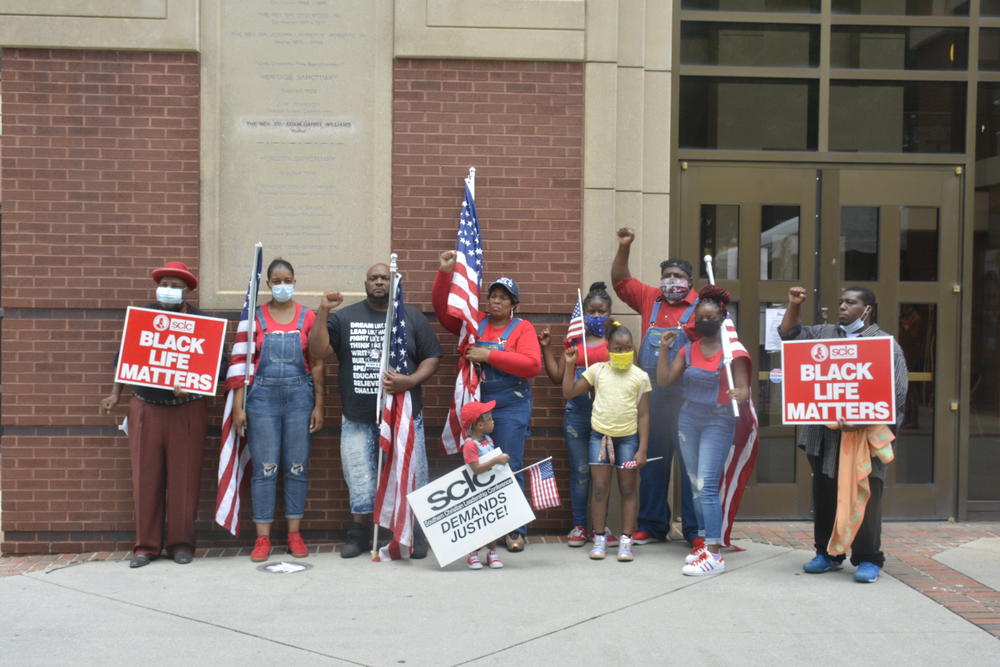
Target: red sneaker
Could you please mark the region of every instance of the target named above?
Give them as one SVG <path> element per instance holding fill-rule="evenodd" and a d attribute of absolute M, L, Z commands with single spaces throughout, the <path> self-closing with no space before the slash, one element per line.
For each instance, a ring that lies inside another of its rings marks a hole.
<path fill-rule="evenodd" d="M 254 547 L 251 553 L 251 560 L 254 562 L 261 562 L 265 561 L 269 558 L 272 546 L 269 536 L 260 536 L 256 539 Z"/>
<path fill-rule="evenodd" d="M 306 558 L 309 554 L 308 546 L 305 544 L 300 532 L 290 532 L 288 535 L 288 550 L 291 555 L 296 558 Z"/>
<path fill-rule="evenodd" d="M 657 542 L 663 542 L 665 538 L 657 537 L 643 530 L 636 530 L 632 535 L 633 544 L 642 545 Z"/>
<path fill-rule="evenodd" d="M 588 540 L 588 534 L 583 526 L 575 526 L 571 532 L 567 535 L 567 544 L 571 547 L 583 547 Z"/>

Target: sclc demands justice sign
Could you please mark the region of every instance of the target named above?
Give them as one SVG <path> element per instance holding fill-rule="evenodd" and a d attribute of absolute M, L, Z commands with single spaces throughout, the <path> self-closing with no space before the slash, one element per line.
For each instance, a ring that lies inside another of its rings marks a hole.
<path fill-rule="evenodd" d="M 223 319 L 166 311 L 128 307 L 115 378 L 116 382 L 168 389 L 178 387 L 192 393 L 214 395 L 216 388 L 227 322 Z"/>
<path fill-rule="evenodd" d="M 784 341 L 782 345 L 782 370 L 783 424 L 827 424 L 843 420 L 848 423 L 891 424 L 895 422 L 895 405 L 893 339 L 889 337 L 858 338 Z"/>

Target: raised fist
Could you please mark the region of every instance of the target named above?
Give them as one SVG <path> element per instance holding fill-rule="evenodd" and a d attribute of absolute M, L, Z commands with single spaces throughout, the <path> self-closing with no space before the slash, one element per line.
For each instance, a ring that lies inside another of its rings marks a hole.
<path fill-rule="evenodd" d="M 807 299 L 807 291 L 804 287 L 798 286 L 789 288 L 789 303 L 793 304 L 800 305 Z"/>
<path fill-rule="evenodd" d="M 445 272 L 453 272 L 457 258 L 457 252 L 454 250 L 443 251 L 439 256 L 440 260 L 440 271 Z"/>
<path fill-rule="evenodd" d="M 325 291 L 320 303 L 320 309 L 325 310 L 331 310 L 336 308 L 343 303 L 343 297 L 339 291 Z"/>
<path fill-rule="evenodd" d="M 635 239 L 635 230 L 629 227 L 622 227 L 617 230 L 616 234 L 620 245 L 629 246 Z"/>

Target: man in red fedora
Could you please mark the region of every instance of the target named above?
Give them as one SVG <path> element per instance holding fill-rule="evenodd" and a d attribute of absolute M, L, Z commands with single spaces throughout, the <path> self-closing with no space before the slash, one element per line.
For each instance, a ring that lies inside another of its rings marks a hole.
<path fill-rule="evenodd" d="M 195 522 L 199 493 L 199 482 L 207 425 L 207 406 L 203 396 L 189 393 L 177 387 L 172 390 L 130 385 L 132 396 L 128 406 L 128 435 L 132 473 L 136 536 L 130 568 L 143 567 L 160 555 L 164 548 L 177 564 L 191 563 L 195 547 Z M 183 262 L 171 261 L 151 272 L 156 286 L 156 301 L 142 306 L 146 308 L 200 315 L 205 313 L 185 302 L 187 294 L 197 288 L 198 280 Z M 101 400 L 101 412 L 108 413 L 118 404 L 124 384 L 116 382 L 110 395 Z"/>

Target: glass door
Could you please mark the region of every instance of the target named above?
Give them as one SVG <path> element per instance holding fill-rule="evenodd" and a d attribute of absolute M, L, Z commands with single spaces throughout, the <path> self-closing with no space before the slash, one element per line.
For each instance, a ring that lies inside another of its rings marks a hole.
<path fill-rule="evenodd" d="M 950 168 L 796 167 L 762 165 L 689 163 L 680 171 L 680 253 L 693 262 L 710 253 L 715 259 L 717 281 L 734 295 L 734 317 L 742 341 L 755 359 L 753 393 L 761 426 L 761 445 L 756 468 L 740 512 L 746 518 L 809 518 L 811 509 L 810 470 L 803 454 L 794 445 L 796 429 L 780 425 L 780 386 L 770 372 L 781 364 L 775 332 L 791 286 L 803 285 L 811 294 L 803 311 L 803 323 L 836 322 L 838 297 L 842 288 L 856 284 L 872 289 L 880 302 L 876 316 L 881 327 L 896 336 L 907 356 L 910 382 L 904 425 L 898 435 L 895 463 L 889 468 L 884 516 L 900 518 L 943 518 L 954 515 L 958 351 L 959 295 L 958 279 L 962 178 Z"/>

